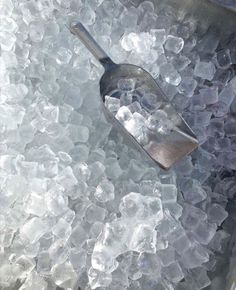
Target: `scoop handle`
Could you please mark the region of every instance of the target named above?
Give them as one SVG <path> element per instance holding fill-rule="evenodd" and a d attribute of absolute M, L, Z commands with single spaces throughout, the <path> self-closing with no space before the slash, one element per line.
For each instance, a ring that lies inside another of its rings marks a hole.
<path fill-rule="evenodd" d="M 102 64 L 106 71 L 108 69 L 115 64 L 106 53 L 94 39 L 81 22 L 74 22 L 72 23 L 71 23 L 69 28 L 71 33 L 77 36 L 98 61 Z"/>

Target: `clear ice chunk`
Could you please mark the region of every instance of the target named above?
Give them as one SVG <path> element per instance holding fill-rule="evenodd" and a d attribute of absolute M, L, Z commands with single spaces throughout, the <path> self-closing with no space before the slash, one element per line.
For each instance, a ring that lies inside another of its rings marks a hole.
<path fill-rule="evenodd" d="M 215 223 L 220 226 L 225 219 L 227 218 L 228 214 L 227 212 L 221 205 L 217 204 L 212 204 L 208 209 L 207 214 L 208 212 L 208 219 L 211 223 Z"/>
<path fill-rule="evenodd" d="M 72 53 L 69 49 L 62 47 L 60 47 L 56 53 L 55 56 L 56 61 L 59 65 L 68 64 L 70 61 L 72 57 Z"/>
<path fill-rule="evenodd" d="M 20 238 L 21 236 L 22 240 L 25 240 L 30 243 L 34 243 L 36 242 L 47 232 L 48 228 L 47 226 L 41 219 L 37 217 L 34 217 L 29 220 L 21 227 L 20 232 Z"/>
<path fill-rule="evenodd" d="M 64 240 L 58 239 L 51 243 L 50 248 L 49 246 L 48 251 L 50 258 L 50 259 L 52 262 L 52 264 L 60 264 L 64 263 L 67 259 L 69 255 L 69 250 L 68 246 Z"/>
<path fill-rule="evenodd" d="M 106 179 L 103 179 L 98 185 L 94 194 L 95 198 L 100 202 L 106 202 L 114 199 L 115 195 L 114 194 L 114 187 L 113 183 Z"/>
<path fill-rule="evenodd" d="M 125 106 L 121 106 L 115 116 L 117 120 L 123 124 L 124 124 L 132 118 L 132 114 L 129 108 Z"/>
<path fill-rule="evenodd" d="M 28 198 L 26 203 L 26 207 L 25 210 L 27 213 L 35 215 L 41 217 L 46 213 L 45 203 L 44 196 L 38 195 L 40 194 L 32 193 Z"/>
<path fill-rule="evenodd" d="M 151 29 L 150 33 L 154 38 L 154 40 L 155 46 L 159 46 L 164 44 L 166 40 L 166 33 L 165 29 Z"/>
<path fill-rule="evenodd" d="M 83 227 L 81 225 L 77 225 L 77 226 L 73 228 L 71 236 L 71 238 L 70 238 L 72 243 L 76 248 L 80 248 L 86 240 L 87 238 L 87 234 Z"/>
<path fill-rule="evenodd" d="M 129 249 L 134 250 L 132 251 L 151 253 L 156 253 L 156 231 L 152 228 L 154 227 L 147 225 L 149 224 L 140 224 L 142 225 L 138 225 L 134 231 L 132 238 L 129 245 Z"/>
<path fill-rule="evenodd" d="M 63 286 L 63 284 L 69 281 L 73 281 L 72 282 L 71 288 L 73 288 L 76 281 L 77 276 L 70 262 L 65 262 L 67 263 L 60 264 L 56 264 L 56 265 L 52 267 L 51 272 L 53 279 L 54 280 L 56 285 L 64 287 Z"/>
<path fill-rule="evenodd" d="M 94 24 L 96 17 L 95 11 L 89 6 L 85 5 L 83 5 L 79 10 L 78 16 L 81 22 L 85 25 L 89 25 L 89 26 L 93 24 Z"/>
<path fill-rule="evenodd" d="M 203 88 L 199 90 L 201 98 L 201 100 L 204 104 L 209 105 L 214 104 L 218 102 L 218 87 L 214 86 L 213 87 L 209 87 Z"/>
<path fill-rule="evenodd" d="M 176 283 L 180 281 L 184 278 L 184 274 L 178 262 L 175 261 L 175 262 L 171 264 L 163 269 L 163 272 L 165 276 L 168 280 L 173 282 Z"/>
<path fill-rule="evenodd" d="M 46 290 L 48 288 L 48 284 L 45 280 L 44 278 L 39 275 L 38 275 L 36 271 L 33 271 L 28 275 L 23 284 L 19 289 L 22 290 L 27 290 L 31 289 L 40 290 Z"/>
<path fill-rule="evenodd" d="M 229 107 L 233 100 L 234 100 L 236 93 L 235 95 L 235 91 L 231 84 L 230 84 L 226 86 L 225 86 L 221 92 L 220 91 L 219 97 L 219 101 L 223 102 L 225 104 Z"/>
<path fill-rule="evenodd" d="M 183 207 L 183 213 L 181 219 L 183 225 L 186 229 L 191 230 L 192 230 L 198 226 L 202 221 L 206 220 L 207 216 L 206 213 L 199 208 L 193 206 L 188 204 L 185 204 L 187 205 Z"/>
<path fill-rule="evenodd" d="M 113 112 L 111 113 L 116 112 L 119 110 L 120 106 L 120 100 L 118 98 L 114 98 L 109 96 L 105 96 L 105 105 L 109 111 Z"/>
<path fill-rule="evenodd" d="M 200 184 L 197 180 L 185 179 L 184 181 L 183 179 L 182 190 L 183 194 L 186 201 L 192 204 L 195 204 L 200 202 L 206 199 L 207 195 L 203 188 L 202 188 Z"/>
<path fill-rule="evenodd" d="M 135 88 L 136 80 L 134 79 L 125 79 L 123 78 L 119 80 L 117 84 L 118 89 L 122 91 L 133 91 Z"/>
<path fill-rule="evenodd" d="M 32 41 L 37 43 L 38 42 L 42 41 L 43 37 L 44 37 L 45 29 L 43 23 L 44 22 L 31 22 L 29 26 L 29 34 L 30 38 Z"/>
<path fill-rule="evenodd" d="M 204 221 L 200 223 L 199 224 L 195 230 L 193 232 L 194 238 L 199 242 L 204 245 L 208 244 L 211 240 L 213 237 L 215 233 L 217 228 L 216 224 L 212 224 L 206 221 Z"/>
<path fill-rule="evenodd" d="M 229 68 L 230 67 L 232 62 L 231 63 L 231 59 L 230 50 L 229 49 L 225 49 L 223 50 L 222 50 L 216 53 L 216 58 L 218 67 L 225 69 Z"/>
<path fill-rule="evenodd" d="M 183 49 L 184 45 L 184 40 L 182 38 L 171 35 L 168 35 L 164 46 L 166 50 L 170 51 L 176 54 L 177 54 Z"/>
<path fill-rule="evenodd" d="M 104 220 L 107 213 L 107 210 L 94 204 L 91 204 L 87 209 L 85 214 L 85 218 L 87 222 L 92 224 L 93 223 L 97 221 L 98 221 L 102 222 Z"/>
<path fill-rule="evenodd" d="M 157 255 L 155 255 L 148 253 L 141 253 L 138 257 L 137 262 L 139 269 L 140 272 L 145 275 L 154 275 L 157 277 L 159 277 L 161 273 L 161 268 L 160 261 Z"/>
<path fill-rule="evenodd" d="M 194 75 L 203 79 L 209 80 L 210 81 L 212 80 L 214 76 L 216 71 L 215 66 L 212 62 L 205 62 L 201 61 L 196 63 L 194 70 Z"/>
<path fill-rule="evenodd" d="M 209 260 L 209 256 L 208 251 L 201 246 L 199 245 L 194 245 L 193 243 L 192 247 L 189 248 L 181 254 L 181 263 L 185 268 L 190 269 L 192 269 L 201 266 L 201 265 Z"/>
<path fill-rule="evenodd" d="M 112 281 L 112 275 L 109 273 L 105 273 L 95 269 L 91 267 L 88 272 L 89 283 L 91 288 L 91 289 L 95 289 L 99 287 L 105 287 L 109 286 Z"/>
<path fill-rule="evenodd" d="M 191 77 L 185 77 L 183 78 L 182 78 L 181 82 L 178 87 L 179 94 L 180 93 L 186 95 L 188 97 L 192 97 L 197 86 L 197 81 L 195 80 Z"/>
<path fill-rule="evenodd" d="M 163 203 L 174 202 L 178 201 L 177 200 L 177 190 L 176 186 L 169 184 L 162 184 L 160 188 L 161 192 L 161 198 Z"/>
<path fill-rule="evenodd" d="M 166 267 L 175 262 L 176 259 L 175 254 L 175 249 L 173 247 L 169 246 L 169 247 L 160 251 L 158 251 L 158 256 L 160 257 L 162 265 L 165 267 Z"/>
<path fill-rule="evenodd" d="M 177 72 L 172 64 L 168 63 L 165 63 L 160 66 L 160 74 L 165 82 L 166 82 L 174 86 L 178 86 L 179 85 L 181 81 L 181 77 L 179 73 Z"/>
<path fill-rule="evenodd" d="M 145 93 L 141 100 L 142 107 L 143 106 L 147 111 L 152 112 L 156 110 L 161 106 L 162 102 L 158 96 L 152 93 Z"/>
<path fill-rule="evenodd" d="M 68 166 L 59 173 L 55 178 L 57 183 L 64 187 L 64 189 L 68 189 L 72 187 L 77 184 L 77 180 L 74 175 L 72 168 L 69 166 Z"/>
<path fill-rule="evenodd" d="M 71 226 L 64 218 L 60 218 L 56 224 L 52 229 L 52 233 L 60 239 L 68 240 L 71 234 Z"/>
<path fill-rule="evenodd" d="M 8 51 L 12 50 L 12 49 L 14 46 L 16 41 L 16 37 L 13 33 L 2 31 L 0 31 L 0 45 L 2 50 L 4 51 Z"/>
<path fill-rule="evenodd" d="M 17 258 L 15 262 L 20 268 L 20 275 L 21 279 L 23 279 L 27 277 L 33 270 L 35 268 L 36 264 L 34 260 L 24 255 L 21 255 L 21 256 Z"/>

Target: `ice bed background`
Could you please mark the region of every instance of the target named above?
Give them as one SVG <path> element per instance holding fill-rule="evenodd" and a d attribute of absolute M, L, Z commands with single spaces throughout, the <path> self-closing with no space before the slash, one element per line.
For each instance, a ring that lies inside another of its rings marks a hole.
<path fill-rule="evenodd" d="M 166 290 L 192 290 L 202 289 L 223 290 L 227 280 L 234 276 L 235 202 L 236 182 L 235 178 L 236 160 L 236 108 L 235 89 L 236 39 L 233 29 L 221 31 L 215 26 L 195 18 L 187 11 L 175 9 L 165 1 L 124 1 L 95 0 L 73 1 L 55 0 L 29 1 L 3 0 L 0 4 L 0 174 L 0 288 L 28 290 L 78 289 L 143 290 L 155 289 Z M 125 143 L 121 136 L 105 119 L 101 110 L 98 82 L 103 70 L 99 64 L 76 38 L 70 34 L 66 25 L 72 19 L 80 20 L 116 62 L 127 62 L 141 65 L 155 77 L 168 97 L 187 120 L 197 134 L 200 145 L 195 152 L 178 163 L 172 170 L 164 171 Z"/>

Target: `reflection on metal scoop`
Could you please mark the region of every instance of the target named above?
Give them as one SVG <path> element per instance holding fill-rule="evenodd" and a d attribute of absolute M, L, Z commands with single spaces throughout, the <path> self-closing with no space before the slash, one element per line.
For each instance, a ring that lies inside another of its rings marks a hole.
<path fill-rule="evenodd" d="M 162 135 L 158 134 L 150 133 L 148 137 L 148 141 L 144 144 L 140 143 L 135 136 L 126 130 L 125 128 L 105 106 L 104 107 L 106 114 L 113 123 L 117 125 L 122 132 L 134 143 L 143 150 L 156 162 L 162 167 L 166 169 L 170 168 L 175 162 L 195 149 L 198 143 L 195 135 L 183 119 L 169 102 L 156 82 L 148 72 L 138 66 L 129 64 L 115 64 L 108 56 L 92 37 L 82 24 L 80 22 L 72 23 L 70 25 L 70 30 L 72 34 L 77 35 L 87 48 L 104 67 L 105 71 L 100 81 L 100 92 L 104 105 L 105 101 L 105 97 L 116 90 L 119 79 L 135 79 L 136 87 L 141 87 L 145 85 L 148 89 L 149 93 L 152 93 L 158 96 L 162 103 L 161 108 L 167 115 L 169 120 L 174 124 L 174 126 L 170 133 Z"/>

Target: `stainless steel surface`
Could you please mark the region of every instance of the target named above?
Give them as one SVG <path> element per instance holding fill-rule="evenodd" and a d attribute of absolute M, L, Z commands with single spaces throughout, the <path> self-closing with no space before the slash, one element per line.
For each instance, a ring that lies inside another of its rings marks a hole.
<path fill-rule="evenodd" d="M 104 106 L 104 109 L 112 122 L 134 143 L 143 150 L 156 162 L 162 167 L 166 169 L 170 168 L 175 162 L 195 149 L 198 143 L 195 135 L 180 115 L 176 111 L 167 99 L 152 76 L 142 68 L 131 64 L 116 64 L 111 60 L 100 46 L 99 46 L 80 22 L 76 23 L 71 23 L 70 28 L 71 33 L 78 36 L 80 39 L 90 51 L 100 62 L 104 66 L 105 71 L 100 81 L 100 93 L 104 104 L 106 95 L 107 95 L 117 87 L 118 80 L 122 78 L 135 78 L 137 87 L 143 84 L 147 86 L 149 91 L 159 96 L 163 103 L 162 108 L 168 115 L 168 117 L 175 125 L 175 129 L 172 130 L 170 134 L 166 135 L 158 136 L 154 134 L 150 135 L 148 144 L 144 146 L 139 143 Z"/>

